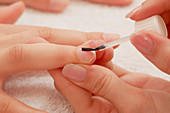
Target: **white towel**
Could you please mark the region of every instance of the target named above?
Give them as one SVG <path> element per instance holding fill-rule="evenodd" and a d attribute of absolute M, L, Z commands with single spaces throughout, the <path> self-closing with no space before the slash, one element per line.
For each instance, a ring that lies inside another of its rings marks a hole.
<path fill-rule="evenodd" d="M 46 26 L 55 28 L 70 29 L 86 31 L 90 32 L 97 31 L 109 33 L 116 33 L 120 34 L 124 36 L 131 34 L 134 30 L 134 22 L 128 19 L 125 19 L 125 15 L 131 10 L 144 1 L 145 0 L 135 0 L 134 3 L 129 6 L 123 7 L 110 6 L 95 4 L 80 0 L 71 0 L 69 7 L 62 13 L 57 14 L 51 13 L 46 13 L 30 9 L 27 9 L 24 14 L 19 20 L 16 24 L 19 25 L 27 25 L 42 26 Z M 62 95 L 56 91 L 53 85 L 53 81 L 49 74 L 45 71 L 38 72 L 27 72 L 19 73 L 8 78 L 5 83 L 4 88 L 7 93 L 13 97 L 23 102 L 28 105 L 33 107 L 39 109 L 52 113 L 73 113 L 73 112 L 70 106 Z M 115 56 L 114 57 L 113 62 L 131 71 L 138 72 L 142 72 L 146 73 L 169 80 L 170 80 L 170 77 L 165 74 L 161 72 L 144 58 L 130 43 L 125 43 L 118 48 L 115 52 Z"/>

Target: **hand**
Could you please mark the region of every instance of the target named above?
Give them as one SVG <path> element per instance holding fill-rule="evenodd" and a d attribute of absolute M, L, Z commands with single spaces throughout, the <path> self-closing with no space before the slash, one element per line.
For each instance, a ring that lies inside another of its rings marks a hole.
<path fill-rule="evenodd" d="M 7 77 L 12 74 L 28 70 L 48 70 L 52 69 L 61 68 L 65 65 L 69 63 L 79 63 L 92 64 L 97 56 L 92 52 L 84 52 L 80 51 L 80 47 L 76 47 L 87 41 L 91 39 L 94 40 L 99 40 L 112 41 L 118 36 L 113 34 L 93 33 L 87 33 L 76 31 L 63 30 L 47 28 L 27 26 L 4 25 L 0 25 L 0 58 L 1 60 L 0 65 L 1 69 L 0 72 L 0 113 L 43 113 L 43 111 L 39 111 L 35 109 L 29 107 L 13 98 L 8 95 L 2 90 L 2 86 L 6 78 Z M 114 55 L 113 54 L 112 48 L 110 52 L 109 50 L 106 54 Z"/>
<path fill-rule="evenodd" d="M 157 78 L 152 77 L 145 74 L 133 73 L 127 71 L 109 62 L 105 64 L 101 64 L 106 67 L 104 67 L 97 65 L 67 64 L 63 69 L 59 69 L 50 71 L 50 73 L 54 79 L 56 88 L 63 94 L 71 105 L 75 112 L 76 113 L 158 113 L 160 112 L 165 113 L 169 113 L 170 109 L 170 82 Z"/>
<path fill-rule="evenodd" d="M 146 0 L 144 3 L 136 8 L 128 14 L 127 15 L 127 16 L 125 17 L 130 18 L 136 21 L 142 20 L 149 17 L 154 15 L 158 15 L 162 16 L 162 17 L 164 20 L 167 26 L 169 34 L 170 34 L 170 1 L 168 0 Z"/>
<path fill-rule="evenodd" d="M 138 33 L 131 36 L 131 43 L 148 59 L 155 65 L 160 69 L 165 72 L 169 74 L 170 74 L 170 41 L 169 39 L 154 32 L 148 31 L 142 31 Z M 137 8 L 127 15 L 127 17 L 129 17 L 132 19 L 137 21 L 140 20 L 144 19 L 151 16 L 159 14 L 161 16 L 162 16 L 167 26 L 169 34 L 170 32 L 170 1 L 168 0 L 146 0 L 143 4 L 137 7 Z M 168 37 L 170 38 L 169 35 Z"/>

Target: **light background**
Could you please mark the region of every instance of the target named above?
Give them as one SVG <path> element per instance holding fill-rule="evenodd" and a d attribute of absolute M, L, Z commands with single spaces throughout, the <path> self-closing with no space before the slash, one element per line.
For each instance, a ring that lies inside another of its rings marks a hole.
<path fill-rule="evenodd" d="M 55 28 L 80 30 L 83 31 L 92 32 L 96 31 L 110 33 L 117 33 L 122 35 L 120 36 L 125 36 L 133 33 L 134 29 L 134 22 L 128 19 L 125 19 L 125 15 L 131 10 L 144 1 L 145 0 L 135 0 L 134 3 L 129 6 L 123 7 L 119 7 L 102 5 L 90 3 L 82 0 L 71 0 L 69 7 L 62 13 L 57 14 L 53 13 L 46 13 L 30 9 L 27 9 L 23 15 L 16 24 L 19 25 L 24 25 L 45 26 Z M 5 89 L 7 93 L 28 105 L 38 109 L 44 110 L 51 113 L 71 113 L 73 112 L 71 108 L 63 96 L 58 93 L 55 89 L 53 85 L 53 80 L 46 71 L 40 71 L 38 72 L 27 72 L 19 73 L 15 75 L 8 78 L 5 84 Z M 120 46 L 115 52 L 115 56 L 113 62 L 118 65 L 129 70 L 130 71 L 146 73 L 155 76 L 170 80 L 170 76 L 167 75 L 161 72 L 141 55 L 130 43 L 125 43 Z"/>

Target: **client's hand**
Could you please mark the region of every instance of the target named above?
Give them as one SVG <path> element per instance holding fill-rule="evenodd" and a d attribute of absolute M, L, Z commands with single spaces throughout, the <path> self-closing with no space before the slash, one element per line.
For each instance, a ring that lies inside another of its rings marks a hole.
<path fill-rule="evenodd" d="M 109 62 L 105 64 L 101 64 L 106 67 L 104 67 L 97 65 L 93 65 L 71 64 L 67 64 L 63 69 L 59 69 L 51 71 L 50 72 L 55 82 L 56 87 L 66 98 L 71 105 L 75 112 L 76 113 L 169 113 L 170 109 L 170 82 L 166 81 L 162 79 L 149 76 L 145 74 L 133 73 L 127 71 Z"/>
<path fill-rule="evenodd" d="M 69 63 L 75 63 L 92 64 L 96 58 L 96 54 L 92 52 L 83 52 L 80 47 L 76 47 L 87 41 L 91 39 L 94 40 L 100 40 L 111 41 L 118 37 L 115 35 L 99 33 L 87 33 L 76 31 L 63 30 L 47 28 L 36 27 L 26 26 L 4 25 L 0 25 L 0 63 L 0 69 L 1 67 L 0 74 L 0 113 L 40 113 L 42 112 L 29 107 L 9 96 L 2 90 L 2 86 L 6 77 L 12 74 L 23 71 L 30 70 L 48 70 L 52 69 L 61 68 L 65 65 Z M 113 52 L 114 51 L 110 50 L 105 54 L 109 54 L 112 58 Z"/>

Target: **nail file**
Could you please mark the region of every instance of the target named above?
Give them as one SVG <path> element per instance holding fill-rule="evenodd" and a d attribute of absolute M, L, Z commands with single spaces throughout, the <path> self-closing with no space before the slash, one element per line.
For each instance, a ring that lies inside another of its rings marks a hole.
<path fill-rule="evenodd" d="M 161 16 L 157 15 L 156 15 L 154 16 L 153 16 L 149 18 L 145 19 L 141 21 L 136 21 L 135 24 L 135 32 L 137 32 L 143 30 L 149 30 L 157 32 L 160 34 L 161 34 L 166 37 L 168 36 L 168 33 L 165 22 L 164 21 Z M 82 48 L 82 51 L 94 51 L 101 50 L 99 51 L 104 50 L 110 48 L 114 46 L 119 45 L 130 40 L 130 36 L 126 36 L 126 37 L 121 38 L 117 40 L 104 44 L 95 48 Z"/>

